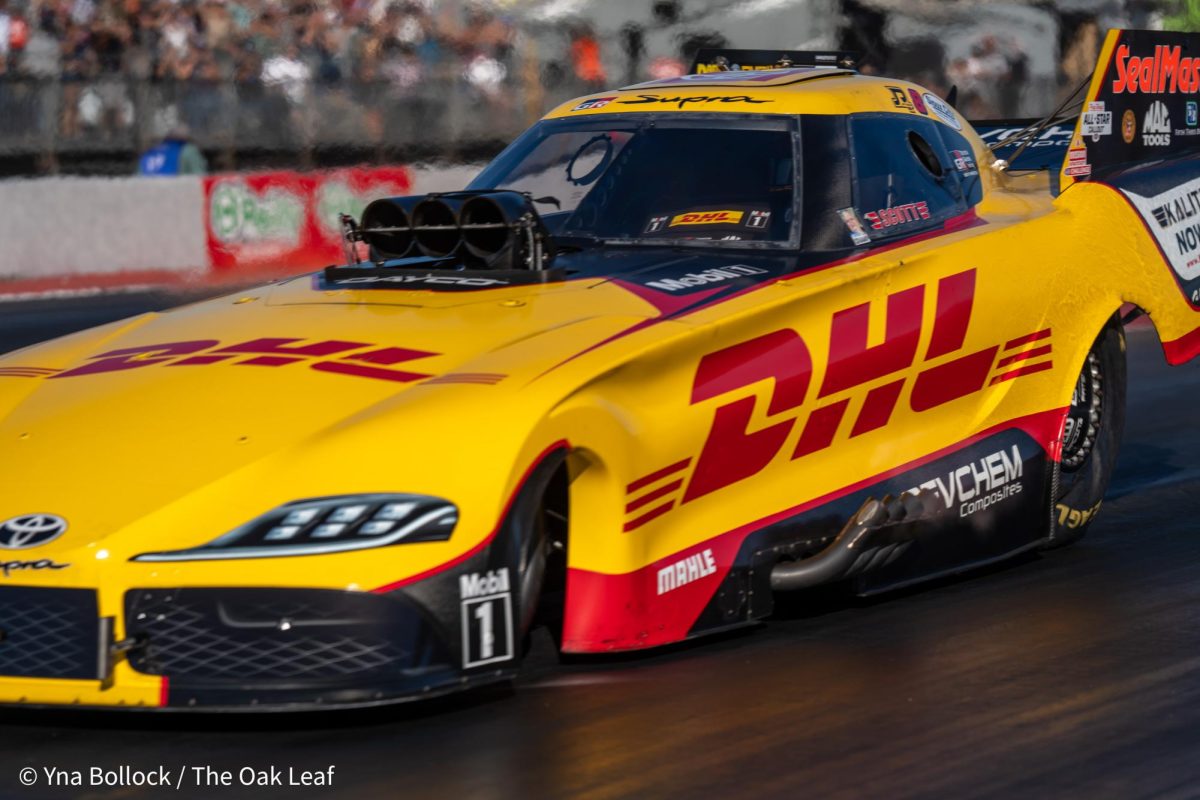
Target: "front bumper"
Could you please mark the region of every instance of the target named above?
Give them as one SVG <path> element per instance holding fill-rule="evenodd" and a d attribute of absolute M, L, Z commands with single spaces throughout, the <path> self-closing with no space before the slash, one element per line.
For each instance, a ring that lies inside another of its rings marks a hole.
<path fill-rule="evenodd" d="M 0 586 L 0 704 L 92 706 L 156 709 L 231 710 L 286 710 L 383 704 L 424 697 L 508 677 L 507 669 L 461 670 L 457 633 L 419 599 L 400 591 L 379 594 L 318 589 L 234 588 L 131 589 L 125 592 L 121 620 L 99 617 L 93 590 Z"/>

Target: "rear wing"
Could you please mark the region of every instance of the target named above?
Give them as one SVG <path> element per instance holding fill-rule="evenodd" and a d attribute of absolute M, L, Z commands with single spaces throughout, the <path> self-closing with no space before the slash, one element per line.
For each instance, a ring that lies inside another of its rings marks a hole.
<path fill-rule="evenodd" d="M 1173 157 L 1200 150 L 1200 34 L 1136 30 L 1111 30 L 1106 38 L 1060 173 L 1061 187 L 1065 189 L 1074 181 L 1088 179 L 1095 172 L 1130 163 Z"/>

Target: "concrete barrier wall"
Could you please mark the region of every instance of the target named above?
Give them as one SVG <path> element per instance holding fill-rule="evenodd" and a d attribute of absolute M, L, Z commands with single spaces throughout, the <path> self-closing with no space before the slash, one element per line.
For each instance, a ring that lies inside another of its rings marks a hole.
<path fill-rule="evenodd" d="M 199 178 L 56 178 L 0 181 L 0 278 L 42 278 L 55 275 L 104 274 L 144 271 L 203 271 L 207 266 L 203 220 L 203 187 Z"/>
<path fill-rule="evenodd" d="M 408 184 L 408 194 L 461 190 L 479 171 L 483 165 L 442 165 L 411 168 L 397 167 L 307 174 L 279 173 L 264 175 L 198 177 L 52 178 L 0 181 L 0 294 L 28 291 L 30 286 L 69 285 L 76 288 L 120 286 L 123 281 L 130 283 L 236 280 L 242 272 L 256 278 L 275 267 L 278 274 L 291 274 L 323 259 L 326 264 L 337 237 L 325 226 L 323 247 L 303 249 L 311 239 L 300 239 L 301 251 L 280 249 L 278 263 L 264 266 L 262 258 L 230 261 L 229 252 L 214 254 L 213 215 L 208 196 L 214 184 L 279 180 L 318 185 L 353 179 L 362 181 L 360 190 L 378 195 Z M 264 211 L 260 202 L 249 213 Z"/>

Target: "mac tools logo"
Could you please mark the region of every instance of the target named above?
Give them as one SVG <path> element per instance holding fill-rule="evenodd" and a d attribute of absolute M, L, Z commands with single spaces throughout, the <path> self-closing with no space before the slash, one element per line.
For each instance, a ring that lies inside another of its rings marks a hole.
<path fill-rule="evenodd" d="M 67 522 L 63 518 L 49 514 L 28 514 L 11 518 L 0 524 L 0 548 L 9 549 L 26 549 L 43 545 L 61 536 L 68 528 Z"/>
<path fill-rule="evenodd" d="M 1142 129 L 1142 140 L 1144 146 L 1169 146 L 1171 142 L 1171 125 L 1166 105 L 1161 101 L 1154 101 L 1150 106 L 1144 117 Z"/>

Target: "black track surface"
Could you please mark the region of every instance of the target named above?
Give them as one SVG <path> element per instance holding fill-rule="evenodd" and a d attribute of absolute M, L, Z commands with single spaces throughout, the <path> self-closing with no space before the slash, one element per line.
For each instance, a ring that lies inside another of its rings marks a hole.
<path fill-rule="evenodd" d="M 545 635 L 538 635 L 517 687 L 384 710 L 265 718 L 125 715 L 0 710 L 0 798 L 262 797 L 366 798 L 639 797 L 1195 797 L 1200 795 L 1200 523 L 1200 365 L 1167 368 L 1150 327 L 1129 331 L 1129 416 L 1118 471 L 1099 521 L 1075 547 L 868 602 L 830 595 L 796 597 L 776 619 L 751 631 L 639 657 L 559 663 Z M 0 350 L 173 302 L 169 296 L 130 295 L 113 299 L 0 306 Z M 188 769 L 182 790 L 88 788 L 89 768 Z M 237 769 L 318 770 L 335 765 L 333 788 L 242 787 Z M 83 771 L 81 788 L 47 788 L 43 767 Z M 234 771 L 231 787 L 198 787 L 191 767 Z M 37 768 L 38 785 L 21 787 L 19 770 Z"/>

